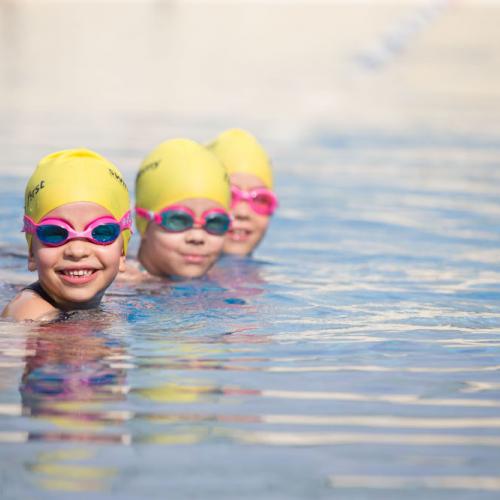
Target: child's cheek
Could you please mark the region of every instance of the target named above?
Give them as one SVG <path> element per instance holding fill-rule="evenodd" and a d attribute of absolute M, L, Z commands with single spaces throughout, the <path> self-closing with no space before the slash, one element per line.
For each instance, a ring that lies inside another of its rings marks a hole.
<path fill-rule="evenodd" d="M 109 268 L 116 269 L 117 273 L 124 260 L 123 253 L 123 244 L 118 240 L 113 243 L 113 244 L 105 246 L 98 246 L 96 249 L 96 255 L 101 262 L 104 266 Z"/>
<path fill-rule="evenodd" d="M 211 249 L 213 253 L 221 253 L 223 249 L 224 243 L 224 236 L 219 236 L 211 235 L 210 238 L 210 243 Z"/>
<path fill-rule="evenodd" d="M 56 265 L 60 251 L 60 249 L 56 247 L 52 248 L 48 247 L 42 247 L 38 242 L 36 243 L 34 242 L 32 251 L 33 255 L 32 259 L 34 270 L 36 270 L 40 273 L 46 272 L 51 268 Z"/>
<path fill-rule="evenodd" d="M 259 215 L 259 227 L 263 233 L 264 232 L 267 230 L 270 221 L 270 217 L 261 215 L 260 217 Z"/>

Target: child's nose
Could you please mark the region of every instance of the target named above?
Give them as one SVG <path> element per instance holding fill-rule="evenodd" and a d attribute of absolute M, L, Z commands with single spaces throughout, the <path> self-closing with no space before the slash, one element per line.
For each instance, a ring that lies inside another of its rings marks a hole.
<path fill-rule="evenodd" d="M 205 244 L 206 234 L 205 230 L 200 227 L 194 226 L 190 229 L 185 232 L 186 242 L 192 244 L 197 245 L 201 245 Z"/>
<path fill-rule="evenodd" d="M 77 238 L 72 240 L 65 244 L 64 249 L 64 253 L 65 257 L 75 259 L 81 259 L 88 256 L 91 251 L 91 244 L 84 239 Z"/>
<path fill-rule="evenodd" d="M 247 219 L 249 218 L 251 213 L 251 209 L 249 203 L 245 201 L 239 201 L 232 209 L 232 213 L 234 217 L 234 218 L 242 220 L 243 219 Z"/>

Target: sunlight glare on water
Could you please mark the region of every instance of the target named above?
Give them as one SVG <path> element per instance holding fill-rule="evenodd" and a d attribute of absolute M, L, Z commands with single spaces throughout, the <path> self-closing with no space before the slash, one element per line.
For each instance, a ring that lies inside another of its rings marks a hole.
<path fill-rule="evenodd" d="M 241 84 L 241 103 L 233 110 L 268 146 L 274 161 L 280 206 L 265 242 L 252 259 L 224 257 L 205 278 L 183 283 L 112 284 L 99 311 L 75 313 L 65 320 L 48 324 L 0 323 L 0 489 L 3 498 L 166 498 L 236 498 L 447 498 L 494 499 L 500 494 L 500 199 L 498 104 L 498 89 L 488 80 L 481 89 L 449 83 L 456 93 L 443 94 L 437 67 L 445 74 L 476 80 L 466 72 L 472 52 L 495 82 L 500 80 L 488 63 L 499 60 L 484 32 L 458 52 L 439 36 L 440 29 L 462 41 L 464 20 L 481 20 L 482 29 L 498 42 L 499 7 L 472 8 L 466 1 L 419 31 L 420 41 L 360 78 L 384 90 L 378 110 L 395 100 L 376 128 L 377 95 L 363 116 L 346 114 L 347 104 L 330 103 L 333 117 L 291 109 L 292 122 L 271 115 L 285 112 L 264 81 L 245 86 L 249 70 L 230 84 Z M 0 10 L 10 49 L 0 49 L 11 66 L 0 85 L 13 99 L 0 109 L 13 123 L 1 123 L 0 141 L 5 147 L 1 167 L 0 295 L 4 304 L 34 277 L 27 271 L 24 235 L 19 232 L 25 180 L 41 155 L 74 142 L 98 149 L 122 166 L 130 187 L 141 157 L 160 139 L 187 134 L 206 141 L 222 128 L 235 125 L 231 111 L 216 112 L 209 98 L 223 83 L 219 75 L 208 75 L 203 95 L 195 96 L 191 71 L 177 60 L 175 84 L 165 78 L 173 102 L 162 98 L 159 83 L 129 75 L 145 91 L 126 103 L 132 84 L 117 85 L 111 70 L 122 67 L 128 49 L 131 62 L 149 45 L 151 60 L 141 61 L 140 75 L 151 75 L 160 52 L 154 42 L 163 41 L 167 63 L 176 59 L 168 49 L 185 45 L 188 57 L 220 48 L 210 36 L 204 49 L 187 36 L 203 15 L 198 8 L 176 4 L 121 5 L 120 26 L 102 35 L 108 49 L 120 46 L 124 51 L 111 56 L 77 41 L 88 40 L 82 33 L 61 50 L 57 67 L 74 84 L 65 89 L 59 74 L 50 83 L 33 48 L 55 12 L 69 24 L 52 30 L 42 46 L 51 50 L 59 32 L 66 33 L 78 13 L 83 23 L 94 13 L 99 25 L 114 12 L 111 7 L 50 5 L 42 18 L 37 3 L 11 2 Z M 376 54 L 369 48 L 414 11 L 397 7 L 372 8 L 373 23 L 358 20 L 363 39 L 354 42 L 352 32 L 341 31 L 342 19 L 354 22 L 358 8 L 335 5 L 312 9 L 282 6 L 289 15 L 282 37 L 289 36 L 302 14 L 316 20 L 319 32 L 327 33 L 326 12 L 338 28 L 331 47 L 304 44 L 305 55 L 320 52 L 333 65 L 307 77 L 297 103 L 310 103 L 330 85 L 345 99 L 359 97 L 346 91 L 340 73 L 361 54 Z M 208 11 L 217 27 L 221 12 L 249 31 L 266 18 L 260 6 L 247 4 L 242 11 L 220 6 Z M 74 54 L 107 78 L 100 95 L 92 77 L 70 62 Z M 257 40 L 254 54 L 267 57 L 252 64 L 268 68 L 277 86 L 285 84 Z M 292 74 L 293 58 L 279 40 L 284 74 Z M 120 36 L 135 18 L 145 24 L 132 39 Z M 416 68 L 427 70 L 430 80 L 424 88 L 415 84 Z M 23 83 L 21 65 L 31 62 L 34 84 Z M 491 105 L 480 112 L 474 106 L 489 97 Z M 486 127 L 472 131 L 482 115 Z M 407 96 L 398 86 L 407 77 Z M 82 107 L 69 119 L 79 97 Z M 284 93 L 298 92 L 295 81 Z M 243 36 L 233 50 L 247 46 Z M 266 14 L 276 20 L 276 5 Z M 104 98 L 115 84 L 117 93 Z M 460 112 L 471 120 L 457 121 Z M 252 100 L 260 92 L 267 100 Z M 87 83 L 95 94 L 84 92 Z"/>

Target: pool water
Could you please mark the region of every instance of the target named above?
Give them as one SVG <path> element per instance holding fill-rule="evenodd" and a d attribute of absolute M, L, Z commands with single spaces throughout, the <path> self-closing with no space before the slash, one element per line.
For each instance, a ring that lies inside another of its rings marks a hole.
<path fill-rule="evenodd" d="M 423 493 L 432 498 L 495 498 L 500 490 L 498 466 L 500 455 L 500 281 L 498 172 L 488 151 L 455 147 L 444 166 L 440 150 L 414 151 L 415 162 L 398 149 L 331 151 L 332 162 L 279 174 L 277 182 L 281 205 L 267 238 L 254 259 L 224 257 L 205 279 L 171 284 L 112 285 L 99 312 L 77 313 L 65 321 L 41 325 L 1 323 L 0 453 L 3 466 L 4 498 L 58 498 L 72 493 L 87 498 L 165 498 L 230 498 L 367 498 L 420 498 Z M 25 270 L 25 245 L 18 230 L 23 179 L 2 178 L 3 241 L 1 260 L 3 304 L 31 277 Z"/>
<path fill-rule="evenodd" d="M 222 5 L 192 5 L 188 2 L 10 2 L 0 3 L 0 94 L 0 146 L 0 306 L 35 277 L 26 270 L 26 244 L 20 230 L 25 182 L 39 159 L 47 153 L 66 147 L 90 146 L 118 164 L 130 188 L 142 157 L 162 139 L 187 136 L 203 142 L 232 125 L 251 129 L 265 145 L 273 159 L 280 205 L 267 237 L 252 259 L 223 257 L 204 279 L 172 283 L 112 284 L 99 311 L 75 313 L 61 322 L 22 325 L 0 320 L 0 496 L 2 500 L 35 499 L 332 499 L 497 499 L 500 495 L 500 138 L 499 7 L 478 2 L 429 0 L 432 10 L 417 10 L 407 2 L 341 2 Z M 137 252 L 137 235 L 133 237 L 130 254 Z"/>

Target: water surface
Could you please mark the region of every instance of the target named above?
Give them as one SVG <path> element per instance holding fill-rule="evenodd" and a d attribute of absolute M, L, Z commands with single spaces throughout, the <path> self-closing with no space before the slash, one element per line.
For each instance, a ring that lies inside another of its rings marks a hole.
<path fill-rule="evenodd" d="M 497 62 L 498 9 L 454 10 L 380 70 L 361 72 L 351 93 L 347 67 L 411 11 L 397 7 L 371 10 L 373 18 L 357 17 L 359 7 L 286 7 L 287 17 L 275 6 L 266 14 L 260 8 L 200 10 L 176 5 L 123 5 L 118 18 L 112 6 L 45 6 L 12 2 L 2 10 L 5 67 L 0 88 L 13 98 L 1 104 L 0 144 L 4 145 L 0 177 L 0 297 L 2 305 L 34 277 L 26 270 L 26 248 L 20 229 L 24 184 L 38 158 L 56 148 L 80 145 L 93 147 L 118 163 L 131 187 L 139 160 L 159 140 L 183 134 L 205 141 L 236 121 L 258 133 L 275 161 L 277 193 L 282 203 L 265 241 L 253 259 L 223 258 L 205 279 L 171 284 L 112 285 L 99 311 L 76 314 L 64 321 L 43 325 L 0 322 L 0 489 L 4 499 L 111 498 L 352 498 L 497 499 L 500 491 L 500 191 Z M 226 47 L 234 64 L 243 49 L 255 59 L 223 77 L 216 54 Z M 224 12 L 233 44 L 224 44 L 202 21 L 209 14 L 219 28 Z M 84 26 L 92 17 L 101 29 L 99 38 L 75 29 L 76 18 Z M 62 37 L 66 40 L 53 67 L 46 64 Z M 470 72 L 471 57 L 486 76 L 480 87 L 477 72 Z M 481 36 L 467 38 L 461 27 L 474 25 Z M 205 34 L 204 43 L 188 35 L 196 28 Z M 176 57 L 183 46 L 193 65 Z M 270 20 L 282 20 L 279 39 Z M 200 84 L 196 68 L 203 68 L 206 79 Z M 222 101 L 230 87 L 240 91 Z M 276 40 L 271 54 L 264 40 Z M 258 25 L 261 37 L 250 43 Z"/>

